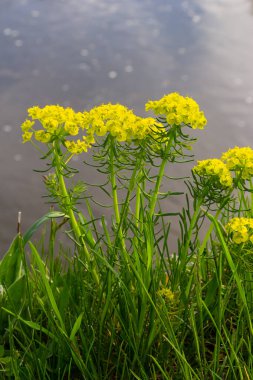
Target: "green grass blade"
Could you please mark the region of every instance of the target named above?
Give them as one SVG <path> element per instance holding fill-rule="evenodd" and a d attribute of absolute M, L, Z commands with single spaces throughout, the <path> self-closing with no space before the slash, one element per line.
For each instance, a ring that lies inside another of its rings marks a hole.
<path fill-rule="evenodd" d="M 66 331 L 64 323 L 57 305 L 51 288 L 48 280 L 46 274 L 44 264 L 39 255 L 34 245 L 30 242 L 29 243 L 30 247 L 35 261 L 39 269 L 42 279 L 44 285 L 46 290 L 47 295 L 53 310 L 60 324 L 62 330 L 66 333 Z"/>
<path fill-rule="evenodd" d="M 48 330 L 42 326 L 37 323 L 23 319 L 20 315 L 18 315 L 7 309 L 3 307 L 2 308 L 3 310 L 14 317 L 18 320 L 20 321 L 29 327 L 37 331 L 40 331 L 44 333 L 50 337 L 50 338 L 55 339 L 55 336 Z"/>
<path fill-rule="evenodd" d="M 241 283 L 241 280 L 237 272 L 237 271 L 236 267 L 234 263 L 228 247 L 225 241 L 221 230 L 219 225 L 217 221 L 211 214 L 207 213 L 208 218 L 211 220 L 214 225 L 220 242 L 228 263 L 232 272 L 237 285 L 239 294 L 246 311 L 247 316 L 251 334 L 253 334 L 253 329 L 250 312 L 249 311 L 245 294 L 244 290 Z"/>
<path fill-rule="evenodd" d="M 22 256 L 21 252 L 22 248 L 22 237 L 18 234 L 14 239 L 10 247 L 4 256 L 1 262 L 0 263 L 0 284 L 4 284 L 7 288 L 16 280 L 22 275 Z"/>
<path fill-rule="evenodd" d="M 75 336 L 80 328 L 83 316 L 84 313 L 82 312 L 78 317 L 75 322 L 70 335 L 70 340 L 73 341 L 75 337 Z"/>
<path fill-rule="evenodd" d="M 46 222 L 52 218 L 58 218 L 67 217 L 64 213 L 56 211 L 51 211 L 40 218 L 34 223 L 32 225 L 26 232 L 23 236 L 24 245 L 30 240 L 33 235 L 38 229 L 42 224 Z"/>

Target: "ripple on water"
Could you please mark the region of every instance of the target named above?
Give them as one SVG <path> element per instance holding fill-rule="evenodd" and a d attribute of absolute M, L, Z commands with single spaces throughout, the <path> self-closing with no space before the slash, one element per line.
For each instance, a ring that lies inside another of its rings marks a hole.
<path fill-rule="evenodd" d="M 3 131 L 7 133 L 11 132 L 12 128 L 12 126 L 10 125 L 4 125 L 2 128 Z"/>
<path fill-rule="evenodd" d="M 132 71 L 134 70 L 132 65 L 128 64 L 130 65 L 127 65 L 124 67 L 124 71 L 128 73 L 134 72 Z"/>
<path fill-rule="evenodd" d="M 108 77 L 111 79 L 113 79 L 117 78 L 118 74 L 116 71 L 113 70 L 108 73 Z"/>
<path fill-rule="evenodd" d="M 253 96 L 250 95 L 245 98 L 245 102 L 248 104 L 252 104 L 253 102 Z"/>
<path fill-rule="evenodd" d="M 12 29 L 8 27 L 3 30 L 3 34 L 8 37 L 17 38 L 20 34 L 21 33 L 17 30 Z"/>
<path fill-rule="evenodd" d="M 14 43 L 17 48 L 18 46 L 18 48 L 23 46 L 23 41 L 20 39 L 17 40 L 16 39 Z"/>
<path fill-rule="evenodd" d="M 89 53 L 88 49 L 83 49 L 80 51 L 80 55 L 83 57 L 87 57 L 89 54 Z"/>
<path fill-rule="evenodd" d="M 23 158 L 21 154 L 15 154 L 13 157 L 16 162 L 20 162 L 22 159 Z"/>
<path fill-rule="evenodd" d="M 31 16 L 34 18 L 38 18 L 40 16 L 40 12 L 37 10 L 32 10 L 31 12 Z"/>

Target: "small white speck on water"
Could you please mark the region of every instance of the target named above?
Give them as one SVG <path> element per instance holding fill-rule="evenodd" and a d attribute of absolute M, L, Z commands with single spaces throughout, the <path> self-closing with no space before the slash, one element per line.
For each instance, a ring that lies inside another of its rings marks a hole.
<path fill-rule="evenodd" d="M 80 55 L 83 57 L 87 57 L 89 54 L 89 53 L 88 49 L 83 49 L 80 51 Z"/>
<path fill-rule="evenodd" d="M 12 31 L 11 28 L 6 28 L 3 30 L 3 34 L 6 36 L 11 36 Z"/>
<path fill-rule="evenodd" d="M 124 68 L 125 72 L 130 73 L 134 72 L 133 71 L 133 66 L 129 64 L 130 65 L 126 65 Z"/>
<path fill-rule="evenodd" d="M 70 86 L 67 84 L 63 84 L 61 88 L 63 92 L 65 92 L 69 91 Z"/>
<path fill-rule="evenodd" d="M 16 39 L 14 43 L 16 47 L 22 47 L 23 45 L 23 41 L 19 39 L 17 41 Z"/>
<path fill-rule="evenodd" d="M 192 22 L 195 23 L 199 23 L 201 20 L 201 16 L 200 15 L 194 14 L 192 17 Z"/>
<path fill-rule="evenodd" d="M 248 96 L 245 98 L 245 102 L 248 104 L 252 104 L 253 102 L 253 96 Z"/>
<path fill-rule="evenodd" d="M 112 70 L 112 72 L 111 70 L 108 74 L 108 76 L 110 79 L 114 79 L 117 78 L 118 74 L 117 72 Z"/>
<path fill-rule="evenodd" d="M 40 12 L 37 10 L 32 10 L 31 12 L 31 16 L 34 18 L 38 18 L 40 16 Z"/>
<path fill-rule="evenodd" d="M 5 28 L 3 31 L 3 33 L 4 35 L 9 37 L 16 38 L 20 35 L 20 32 L 17 30 L 16 30 L 9 28 Z"/>
<path fill-rule="evenodd" d="M 12 128 L 12 126 L 8 125 L 4 125 L 2 128 L 3 131 L 7 133 L 11 132 Z"/>
<path fill-rule="evenodd" d="M 13 158 L 14 158 L 14 160 L 18 162 L 22 160 L 22 155 L 20 154 L 15 154 Z"/>

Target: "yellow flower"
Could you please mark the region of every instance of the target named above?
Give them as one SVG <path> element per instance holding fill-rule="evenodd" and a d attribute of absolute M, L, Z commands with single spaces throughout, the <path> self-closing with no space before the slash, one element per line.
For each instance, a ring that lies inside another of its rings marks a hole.
<path fill-rule="evenodd" d="M 52 118 L 46 118 L 42 120 L 42 124 L 45 130 L 50 133 L 53 134 L 58 128 L 59 124 L 57 120 Z"/>
<path fill-rule="evenodd" d="M 253 244 L 253 218 L 234 217 L 236 218 L 232 218 L 229 222 L 225 227 L 226 231 L 230 234 L 232 235 L 232 241 L 237 244 L 239 244 L 244 243 L 249 241 Z"/>
<path fill-rule="evenodd" d="M 79 129 L 77 125 L 72 121 L 66 121 L 64 127 L 65 130 L 68 134 L 73 136 L 78 135 L 79 131 Z"/>
<path fill-rule="evenodd" d="M 28 115 L 34 120 L 39 119 L 42 113 L 42 109 L 41 108 L 37 106 L 34 106 L 28 109 Z"/>
<path fill-rule="evenodd" d="M 42 143 L 47 143 L 58 137 L 59 138 L 64 141 L 67 135 L 74 136 L 78 135 L 80 128 L 84 130 L 86 126 L 85 121 L 86 119 L 84 114 L 80 112 L 75 112 L 71 107 L 65 108 L 58 105 L 48 105 L 42 108 L 36 106 L 28 109 L 28 114 L 34 121 L 27 120 L 22 124 L 21 128 L 24 132 L 23 137 L 23 143 L 31 140 L 33 133 L 29 132 L 37 119 L 40 122 L 43 128 L 38 130 L 34 131 L 34 136 L 36 140 Z M 77 141 L 68 141 L 65 145 L 71 153 L 79 154 L 81 152 L 86 152 L 87 150 L 95 140 L 92 131 L 87 131 L 87 137 L 84 136 L 82 142 L 79 138 Z"/>
<path fill-rule="evenodd" d="M 30 130 L 34 124 L 34 122 L 30 120 L 26 119 L 28 120 L 26 120 L 22 123 L 21 128 L 23 132 L 26 132 Z"/>
<path fill-rule="evenodd" d="M 193 172 L 200 176 L 201 177 L 209 177 L 215 179 L 213 180 L 218 180 L 219 183 L 224 187 L 231 187 L 233 183 L 233 181 L 230 173 L 228 169 L 224 163 L 221 160 L 217 159 L 208 159 L 206 160 L 198 161 L 198 164 L 193 168 Z"/>
<path fill-rule="evenodd" d="M 84 118 L 84 128 L 98 136 L 103 136 L 107 133 L 109 133 L 119 141 L 127 141 L 145 139 L 148 135 L 152 135 L 155 128 L 156 119 L 150 118 L 144 118 L 136 116 L 133 112 L 126 107 L 120 104 L 116 104 L 114 105 L 109 103 L 98 106 L 83 114 Z"/>
<path fill-rule="evenodd" d="M 179 125 L 184 124 L 190 126 L 194 129 L 203 129 L 207 122 L 204 113 L 200 110 L 198 105 L 193 99 L 188 97 L 184 97 L 177 93 L 172 93 L 167 95 L 156 101 L 151 101 L 147 102 L 145 107 L 146 111 L 151 110 L 158 115 L 164 115 L 168 124 L 171 125 Z"/>
<path fill-rule="evenodd" d="M 241 175 L 243 179 L 250 179 L 253 175 L 253 150 L 249 147 L 241 147 L 237 147 L 237 146 L 231 149 L 230 149 L 221 156 L 221 160 L 223 160 L 231 171 L 239 172 Z"/>
<path fill-rule="evenodd" d="M 48 143 L 50 141 L 51 137 L 50 133 L 45 132 L 47 131 L 41 130 L 37 130 L 39 131 L 35 131 L 35 139 L 40 142 L 44 143 Z"/>
<path fill-rule="evenodd" d="M 158 295 L 162 296 L 165 300 L 166 301 L 171 303 L 173 302 L 175 298 L 175 294 L 171 291 L 171 289 L 163 287 L 163 288 L 158 291 Z"/>
<path fill-rule="evenodd" d="M 25 131 L 22 136 L 23 140 L 23 143 L 30 141 L 32 137 L 33 133 L 34 132 Z"/>
<path fill-rule="evenodd" d="M 83 141 L 82 142 L 79 138 L 77 141 L 71 141 L 67 140 L 65 141 L 65 145 L 68 151 L 72 153 L 73 154 L 80 154 L 84 152 L 87 152 L 88 148 L 91 146 L 87 141 L 85 137 L 83 137 Z"/>

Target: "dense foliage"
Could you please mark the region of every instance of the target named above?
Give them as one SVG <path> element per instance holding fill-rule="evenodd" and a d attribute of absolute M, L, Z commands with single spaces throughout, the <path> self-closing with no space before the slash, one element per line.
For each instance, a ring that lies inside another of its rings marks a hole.
<path fill-rule="evenodd" d="M 43 177 L 49 199 L 55 208 L 34 223 L 24 235 L 18 234 L 0 263 L 0 379 L 50 379 L 125 380 L 129 379 L 202 380 L 244 380 L 253 378 L 252 334 L 253 296 L 253 150 L 249 147 L 236 147 L 216 158 L 200 161 L 193 167 L 191 178 L 186 179 L 185 206 L 175 214 L 161 206 L 161 199 L 169 200 L 183 193 L 170 190 L 170 181 L 174 180 L 166 176 L 167 165 L 176 165 L 193 160 L 191 129 L 203 129 L 207 118 L 193 99 L 174 93 L 146 104 L 146 111 L 152 110 L 157 117 L 141 118 L 122 105 L 102 105 L 85 112 L 79 112 L 58 106 L 34 107 L 28 110 L 29 118 L 22 125 L 23 141 L 32 143 L 41 154 L 48 172 Z M 94 195 L 93 184 L 73 180 L 78 171 L 70 165 L 72 158 L 87 151 L 95 170 L 101 173 L 104 183 L 97 185 L 108 197 L 108 206 L 113 214 L 110 221 L 105 219 L 103 208 L 99 217 L 94 217 L 94 207 L 101 203 Z M 32 243 L 33 234 L 44 224 L 49 225 L 50 236 Z M 70 249 L 56 243 L 63 229 L 73 244 Z M 170 228 L 178 223 L 179 232 L 177 249 L 172 249 L 172 241 L 176 239 Z M 161 193 L 162 186 L 167 189 Z"/>

